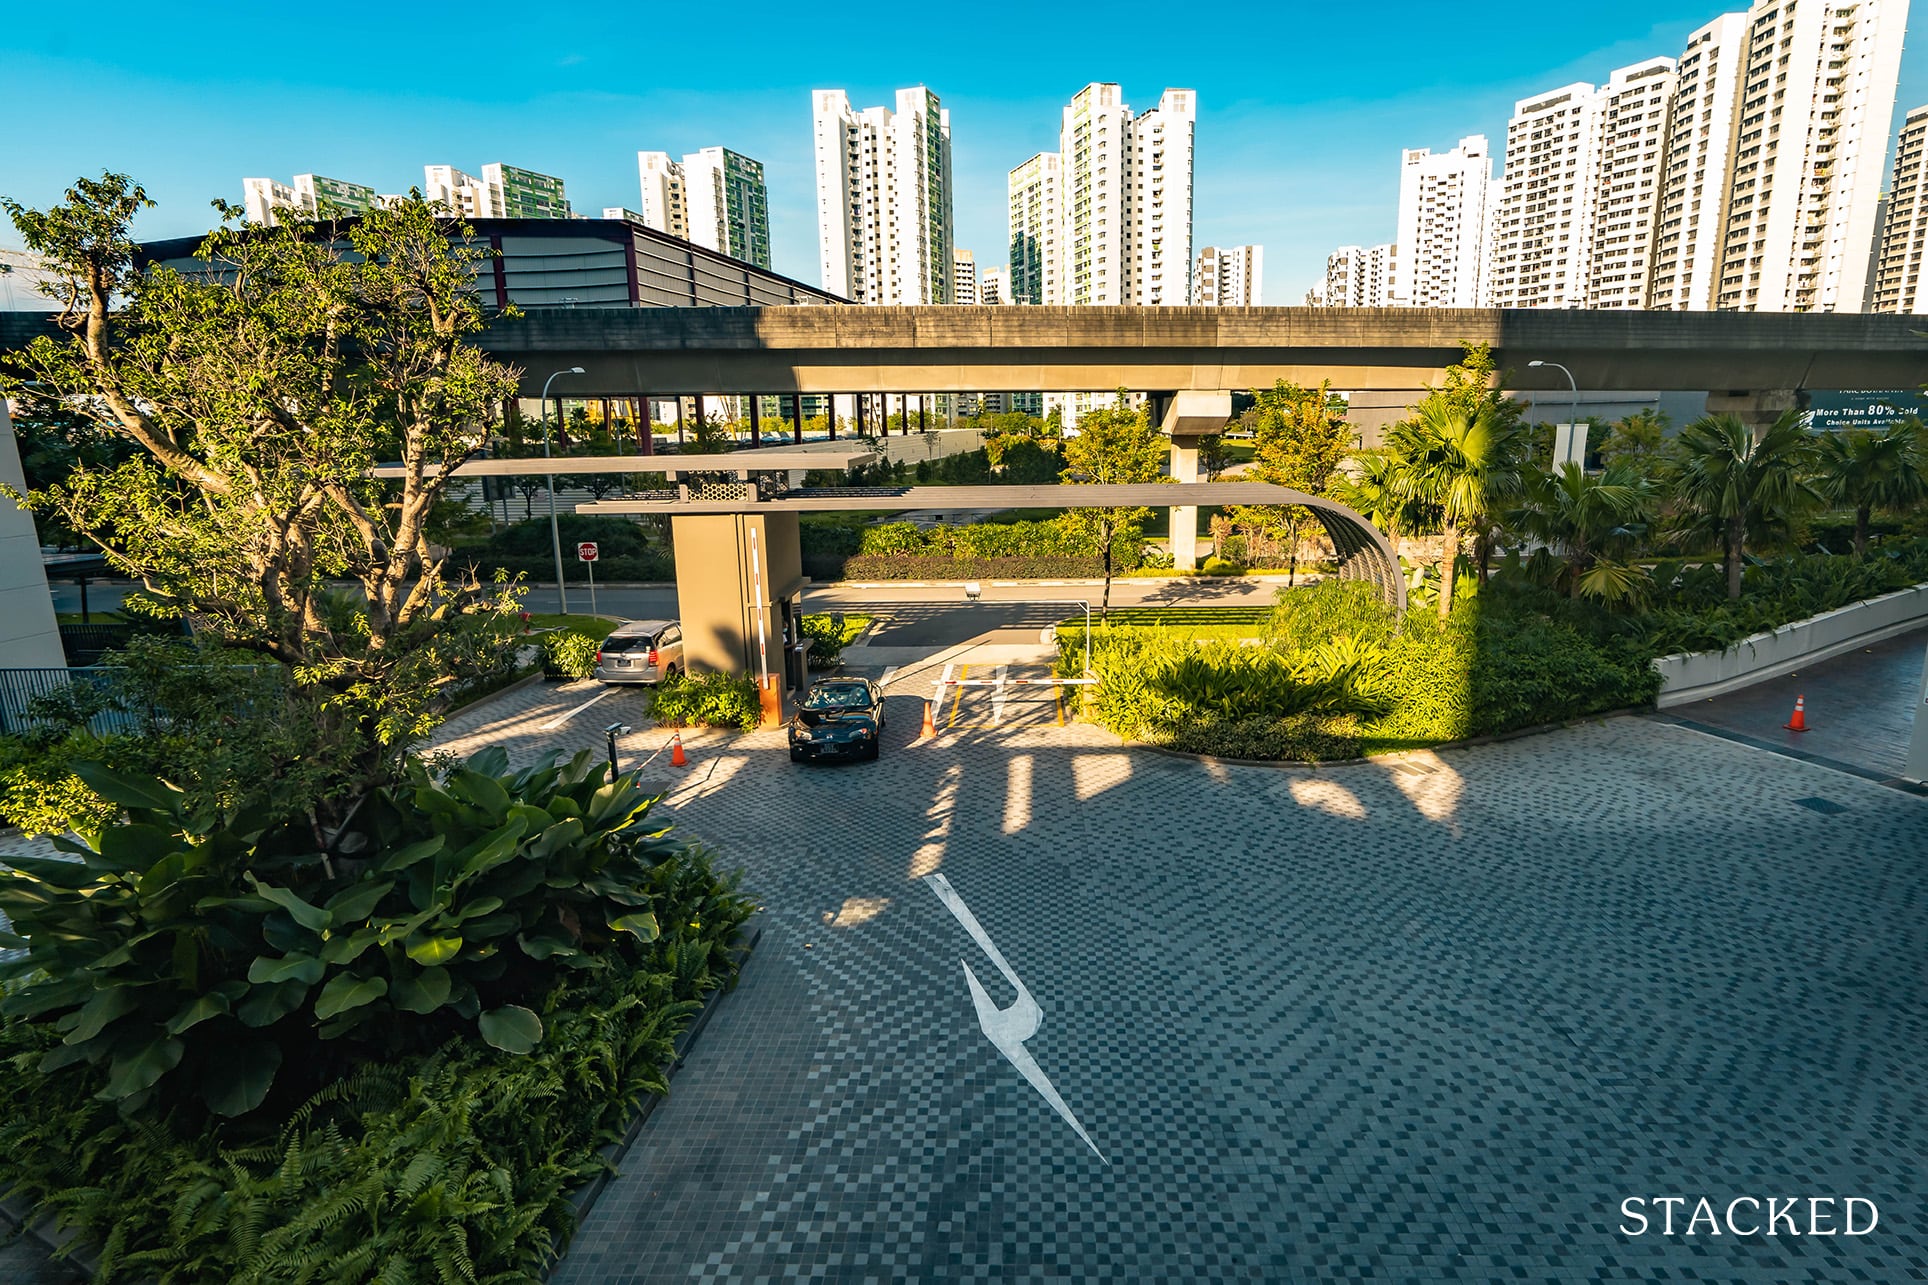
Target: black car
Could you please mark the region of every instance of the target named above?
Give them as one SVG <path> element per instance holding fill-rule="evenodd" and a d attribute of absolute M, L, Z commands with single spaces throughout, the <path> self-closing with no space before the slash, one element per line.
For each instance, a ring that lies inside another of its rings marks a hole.
<path fill-rule="evenodd" d="M 806 694 L 787 728 L 791 761 L 851 757 L 876 760 L 884 727 L 883 692 L 876 683 L 861 678 L 840 678 L 816 682 Z"/>

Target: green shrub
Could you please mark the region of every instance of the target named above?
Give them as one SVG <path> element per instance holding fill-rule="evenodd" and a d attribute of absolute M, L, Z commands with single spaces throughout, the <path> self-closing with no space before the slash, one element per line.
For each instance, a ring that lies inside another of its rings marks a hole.
<path fill-rule="evenodd" d="M 548 674 L 574 680 L 586 679 L 593 676 L 600 647 L 599 641 L 593 637 L 566 629 L 557 629 L 543 635 L 545 670 Z"/>
<path fill-rule="evenodd" d="M 51 1025 L 64 1037 L 36 1066 L 43 1075 L 81 1066 L 101 1078 L 100 1095 L 125 1109 L 186 1107 L 234 1117 L 311 1092 L 372 1051 L 390 1054 L 475 1035 L 507 1052 L 526 1053 L 542 1040 L 543 1026 L 530 1005 L 552 988 L 560 968 L 609 968 L 658 935 L 647 889 L 653 868 L 675 849 L 644 821 L 653 801 L 631 776 L 609 785 L 592 753 L 506 776 L 506 754 L 492 747 L 437 780 L 414 760 L 399 783 L 366 796 L 329 856 L 318 851 L 306 824 L 275 825 L 263 814 L 191 809 L 185 793 L 157 778 L 119 775 L 94 764 L 75 764 L 77 774 L 125 817 L 55 845 L 79 861 L 15 856 L 0 883 L 0 907 L 14 926 L 0 941 L 27 954 L 0 968 L 0 978 L 27 979 L 0 1003 L 0 1015 Z"/>
<path fill-rule="evenodd" d="M 1203 574 L 1213 576 L 1243 575 L 1246 569 L 1241 563 L 1214 556 L 1208 556 L 1199 569 Z"/>
<path fill-rule="evenodd" d="M 1079 557 L 1018 556 L 990 558 L 955 558 L 943 556 L 889 555 L 863 554 L 844 560 L 838 573 L 840 578 L 858 581 L 913 580 L 1090 579 L 1103 575 L 1102 560 L 1095 556 Z"/>
<path fill-rule="evenodd" d="M 73 763 L 94 760 L 126 773 L 168 776 L 198 806 L 265 809 L 276 819 L 301 816 L 332 791 L 349 748 L 328 736 L 312 702 L 297 699 L 284 666 L 259 664 L 254 654 L 200 646 L 182 639 L 137 636 L 104 657 L 102 666 L 30 704 L 31 725 L 0 739 L 0 819 L 33 834 L 56 834 L 106 823 L 119 810 L 92 792 L 73 772 Z"/>
<path fill-rule="evenodd" d="M 249 1128 L 175 1118 L 130 1120 L 96 1096 L 103 1076 L 85 1065 L 46 1075 L 33 1068 L 59 1045 L 60 1033 L 44 1022 L 14 1017 L 0 1027 L 0 1053 L 10 1069 L 0 1080 L 0 1184 L 77 1231 L 99 1253 L 102 1278 L 277 1285 L 299 1281 L 539 1279 L 575 1228 L 568 1192 L 604 1168 L 596 1148 L 621 1137 L 643 1098 L 664 1093 L 673 1039 L 703 997 L 735 971 L 731 948 L 752 908 L 701 849 L 672 851 L 650 870 L 643 889 L 666 931 L 619 968 L 561 971 L 531 1003 L 546 1033 L 532 1053 L 520 1057 L 468 1040 L 365 1063 L 300 1106 Z"/>
<path fill-rule="evenodd" d="M 800 619 L 804 635 L 809 639 L 808 662 L 814 668 L 826 668 L 837 663 L 844 649 L 871 626 L 873 617 L 833 613 L 820 615 L 806 615 Z"/>
<path fill-rule="evenodd" d="M 699 675 L 680 673 L 662 680 L 653 689 L 651 712 L 659 726 L 676 727 L 694 726 L 735 727 L 745 731 L 755 730 L 760 721 L 761 713 L 757 690 L 751 679 L 717 671 Z"/>
<path fill-rule="evenodd" d="M 1358 717 L 1344 714 L 1300 714 L 1281 719 L 1260 717 L 1183 722 L 1154 729 L 1146 739 L 1154 745 L 1212 757 L 1278 761 L 1331 762 L 1361 757 L 1362 743 Z"/>

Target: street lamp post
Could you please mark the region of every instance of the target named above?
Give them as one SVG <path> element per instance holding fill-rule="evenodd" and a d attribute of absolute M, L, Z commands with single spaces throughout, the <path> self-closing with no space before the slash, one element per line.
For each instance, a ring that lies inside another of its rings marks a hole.
<path fill-rule="evenodd" d="M 1536 359 L 1529 362 L 1529 367 L 1534 368 L 1549 366 L 1561 370 L 1569 382 L 1571 393 L 1570 423 L 1577 425 L 1577 382 L 1569 369 L 1560 363 Z"/>
<path fill-rule="evenodd" d="M 552 542 L 561 615 L 567 616 L 568 612 L 555 499 L 556 477 L 553 472 L 547 476 L 547 485 Z M 545 461 L 551 458 L 549 418 L 549 390 L 554 379 L 563 375 L 581 375 L 587 372 L 579 366 L 551 374 L 545 382 L 542 393 L 543 450 Z"/>

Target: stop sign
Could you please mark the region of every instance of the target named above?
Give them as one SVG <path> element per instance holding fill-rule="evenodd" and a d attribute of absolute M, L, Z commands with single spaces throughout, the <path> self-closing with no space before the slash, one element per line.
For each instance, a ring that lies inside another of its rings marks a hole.
<path fill-rule="evenodd" d="M 599 550 L 596 542 L 582 542 L 577 545 L 577 554 L 580 561 L 587 563 L 592 563 L 598 560 Z"/>

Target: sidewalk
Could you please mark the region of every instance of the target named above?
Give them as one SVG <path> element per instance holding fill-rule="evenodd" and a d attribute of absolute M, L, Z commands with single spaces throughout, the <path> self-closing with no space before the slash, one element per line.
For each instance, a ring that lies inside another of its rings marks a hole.
<path fill-rule="evenodd" d="M 1680 722 L 1761 748 L 1816 762 L 1841 766 L 1881 781 L 1896 778 L 1905 761 L 1921 681 L 1928 631 L 1928 626 L 1728 695 L 1674 708 L 1666 712 Z M 1799 734 L 1785 729 L 1797 697 L 1804 697 L 1808 731 Z"/>

